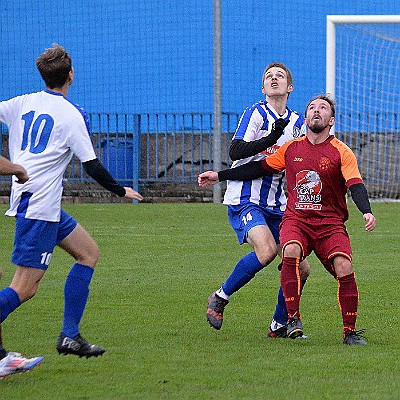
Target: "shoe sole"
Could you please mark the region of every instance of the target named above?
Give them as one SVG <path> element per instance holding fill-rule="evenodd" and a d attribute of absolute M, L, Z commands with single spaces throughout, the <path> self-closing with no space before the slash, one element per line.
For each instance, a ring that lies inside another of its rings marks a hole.
<path fill-rule="evenodd" d="M 214 310 L 210 308 L 207 309 L 206 319 L 210 326 L 215 329 L 218 330 L 220 330 L 222 326 L 223 320 L 223 315 L 219 314 Z"/>
<path fill-rule="evenodd" d="M 212 319 L 208 317 L 208 314 L 207 316 L 207 322 L 209 323 L 210 327 L 211 327 L 217 330 L 220 330 L 222 326 L 222 321 L 218 321 L 218 325 L 214 324 L 211 320 Z"/>
<path fill-rule="evenodd" d="M 276 335 L 267 333 L 266 337 L 268 338 L 266 339 L 285 339 L 288 337 L 285 335 Z"/>
<path fill-rule="evenodd" d="M 27 372 L 31 372 L 34 368 L 40 366 L 43 360 L 43 357 L 42 359 L 38 361 L 34 364 L 33 364 L 28 368 L 25 369 L 21 371 L 17 371 L 1 376 L 0 375 L 0 380 L 12 375 L 18 374 L 22 374 Z"/>
<path fill-rule="evenodd" d="M 287 339 L 290 337 L 286 336 L 272 336 L 268 334 L 267 333 L 266 338 L 271 340 L 272 339 Z M 300 335 L 291 339 L 300 340 L 308 340 L 308 336 L 306 335 Z"/>
<path fill-rule="evenodd" d="M 367 345 L 367 342 L 361 343 L 363 342 L 359 343 L 361 342 L 356 342 L 350 343 L 344 342 L 345 345 L 350 346 L 363 346 Z"/>
<path fill-rule="evenodd" d="M 57 349 L 59 355 L 65 355 L 63 356 L 71 355 L 75 355 L 81 358 L 84 357 L 88 358 L 101 356 L 103 355 L 105 351 L 100 353 L 94 354 L 81 354 L 70 351 L 62 350 Z"/>
<path fill-rule="evenodd" d="M 303 336 L 303 331 L 300 329 L 294 329 L 294 330 L 287 334 L 287 337 L 291 339 L 295 339 L 299 337 Z"/>
<path fill-rule="evenodd" d="M 308 336 L 306 335 L 302 335 L 298 336 L 295 338 L 293 339 L 298 340 L 308 340 Z"/>

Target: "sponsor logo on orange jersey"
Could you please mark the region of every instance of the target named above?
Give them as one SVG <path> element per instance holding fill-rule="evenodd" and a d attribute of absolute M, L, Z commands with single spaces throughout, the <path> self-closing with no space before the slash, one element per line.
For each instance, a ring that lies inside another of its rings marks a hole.
<path fill-rule="evenodd" d="M 297 197 L 298 201 L 294 204 L 296 209 L 300 209 L 321 210 L 322 206 L 321 201 L 321 197 L 322 183 L 319 175 L 316 171 L 304 170 L 296 173 L 296 185 L 294 189 L 297 193 Z"/>

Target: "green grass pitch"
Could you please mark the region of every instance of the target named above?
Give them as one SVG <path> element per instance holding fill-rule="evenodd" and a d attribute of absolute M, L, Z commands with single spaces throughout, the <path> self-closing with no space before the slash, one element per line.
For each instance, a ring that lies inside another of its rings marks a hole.
<path fill-rule="evenodd" d="M 11 376 L 0 381 L 0 398 L 5 400 L 20 399 L 75 399 L 282 399 L 309 400 L 398 399 L 400 391 L 399 284 L 400 203 L 373 203 L 373 209 L 379 223 L 374 233 L 365 233 L 361 214 L 353 205 L 349 205 L 351 217 L 347 225 L 352 241 L 354 263 L 360 294 L 358 328 L 366 328 L 367 347 L 349 347 L 342 344 L 342 323 L 336 299 L 337 284 L 312 254 L 310 258 L 312 273 L 304 290 L 301 307 L 305 332 L 309 337 L 309 341 L 267 340 L 265 335 L 275 306 L 279 277 L 275 262 L 258 274 L 249 284 L 234 295 L 226 309 L 222 331 L 212 330 L 204 320 L 208 295 L 220 286 L 240 258 L 249 251 L 249 246 L 239 246 L 227 220 L 225 206 L 212 204 L 106 204 L 65 205 L 65 209 L 79 220 L 98 242 L 102 254 L 92 282 L 88 305 L 81 324 L 81 335 L 107 349 L 103 357 L 90 359 L 57 355 L 55 343 L 62 321 L 64 281 L 73 260 L 57 248 L 36 297 L 21 307 L 4 322 L 3 332 L 7 350 L 20 352 L 27 356 L 44 355 L 43 365 L 29 373 Z M 0 287 L 8 286 L 14 269 L 10 261 L 15 221 L 2 216 L 0 234 L 0 264 L 5 272 Z M 7 206 L 1 206 L 3 214 Z"/>

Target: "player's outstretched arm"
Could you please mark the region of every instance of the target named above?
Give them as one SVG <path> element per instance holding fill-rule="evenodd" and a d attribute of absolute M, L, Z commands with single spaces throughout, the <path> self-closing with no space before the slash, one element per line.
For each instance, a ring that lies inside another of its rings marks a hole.
<path fill-rule="evenodd" d="M 200 187 L 203 187 L 212 186 L 218 183 L 219 183 L 218 174 L 217 172 L 211 171 L 206 171 L 198 175 L 198 183 Z"/>
<path fill-rule="evenodd" d="M 272 129 L 269 135 L 260 139 L 248 142 L 243 140 L 235 139 L 232 142 L 230 146 L 229 156 L 233 161 L 256 155 L 257 154 L 265 150 L 269 147 L 275 144 L 282 134 L 289 121 L 282 118 L 275 120 Z"/>
<path fill-rule="evenodd" d="M 261 161 L 253 161 L 234 168 L 225 169 L 218 172 L 212 171 L 207 171 L 203 173 L 198 176 L 198 180 L 199 186 L 211 186 L 216 184 L 216 183 L 228 180 L 233 180 L 242 181 L 255 179 L 266 175 L 272 172 L 278 172 L 271 168 L 265 163 Z"/>
<path fill-rule="evenodd" d="M 100 162 L 97 158 L 86 162 L 82 164 L 86 173 L 102 186 L 111 192 L 119 196 L 120 197 L 124 197 L 131 200 L 141 200 L 143 199 L 141 195 L 130 187 L 124 187 L 119 184 L 111 175 L 108 171 Z"/>

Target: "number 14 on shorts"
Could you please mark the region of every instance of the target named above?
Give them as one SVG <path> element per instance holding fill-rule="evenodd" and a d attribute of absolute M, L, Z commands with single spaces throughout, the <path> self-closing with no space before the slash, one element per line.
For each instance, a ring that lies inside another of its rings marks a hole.
<path fill-rule="evenodd" d="M 243 215 L 242 220 L 245 226 L 249 221 L 251 221 L 253 219 L 251 214 L 250 212 L 248 213 L 244 216 Z"/>

